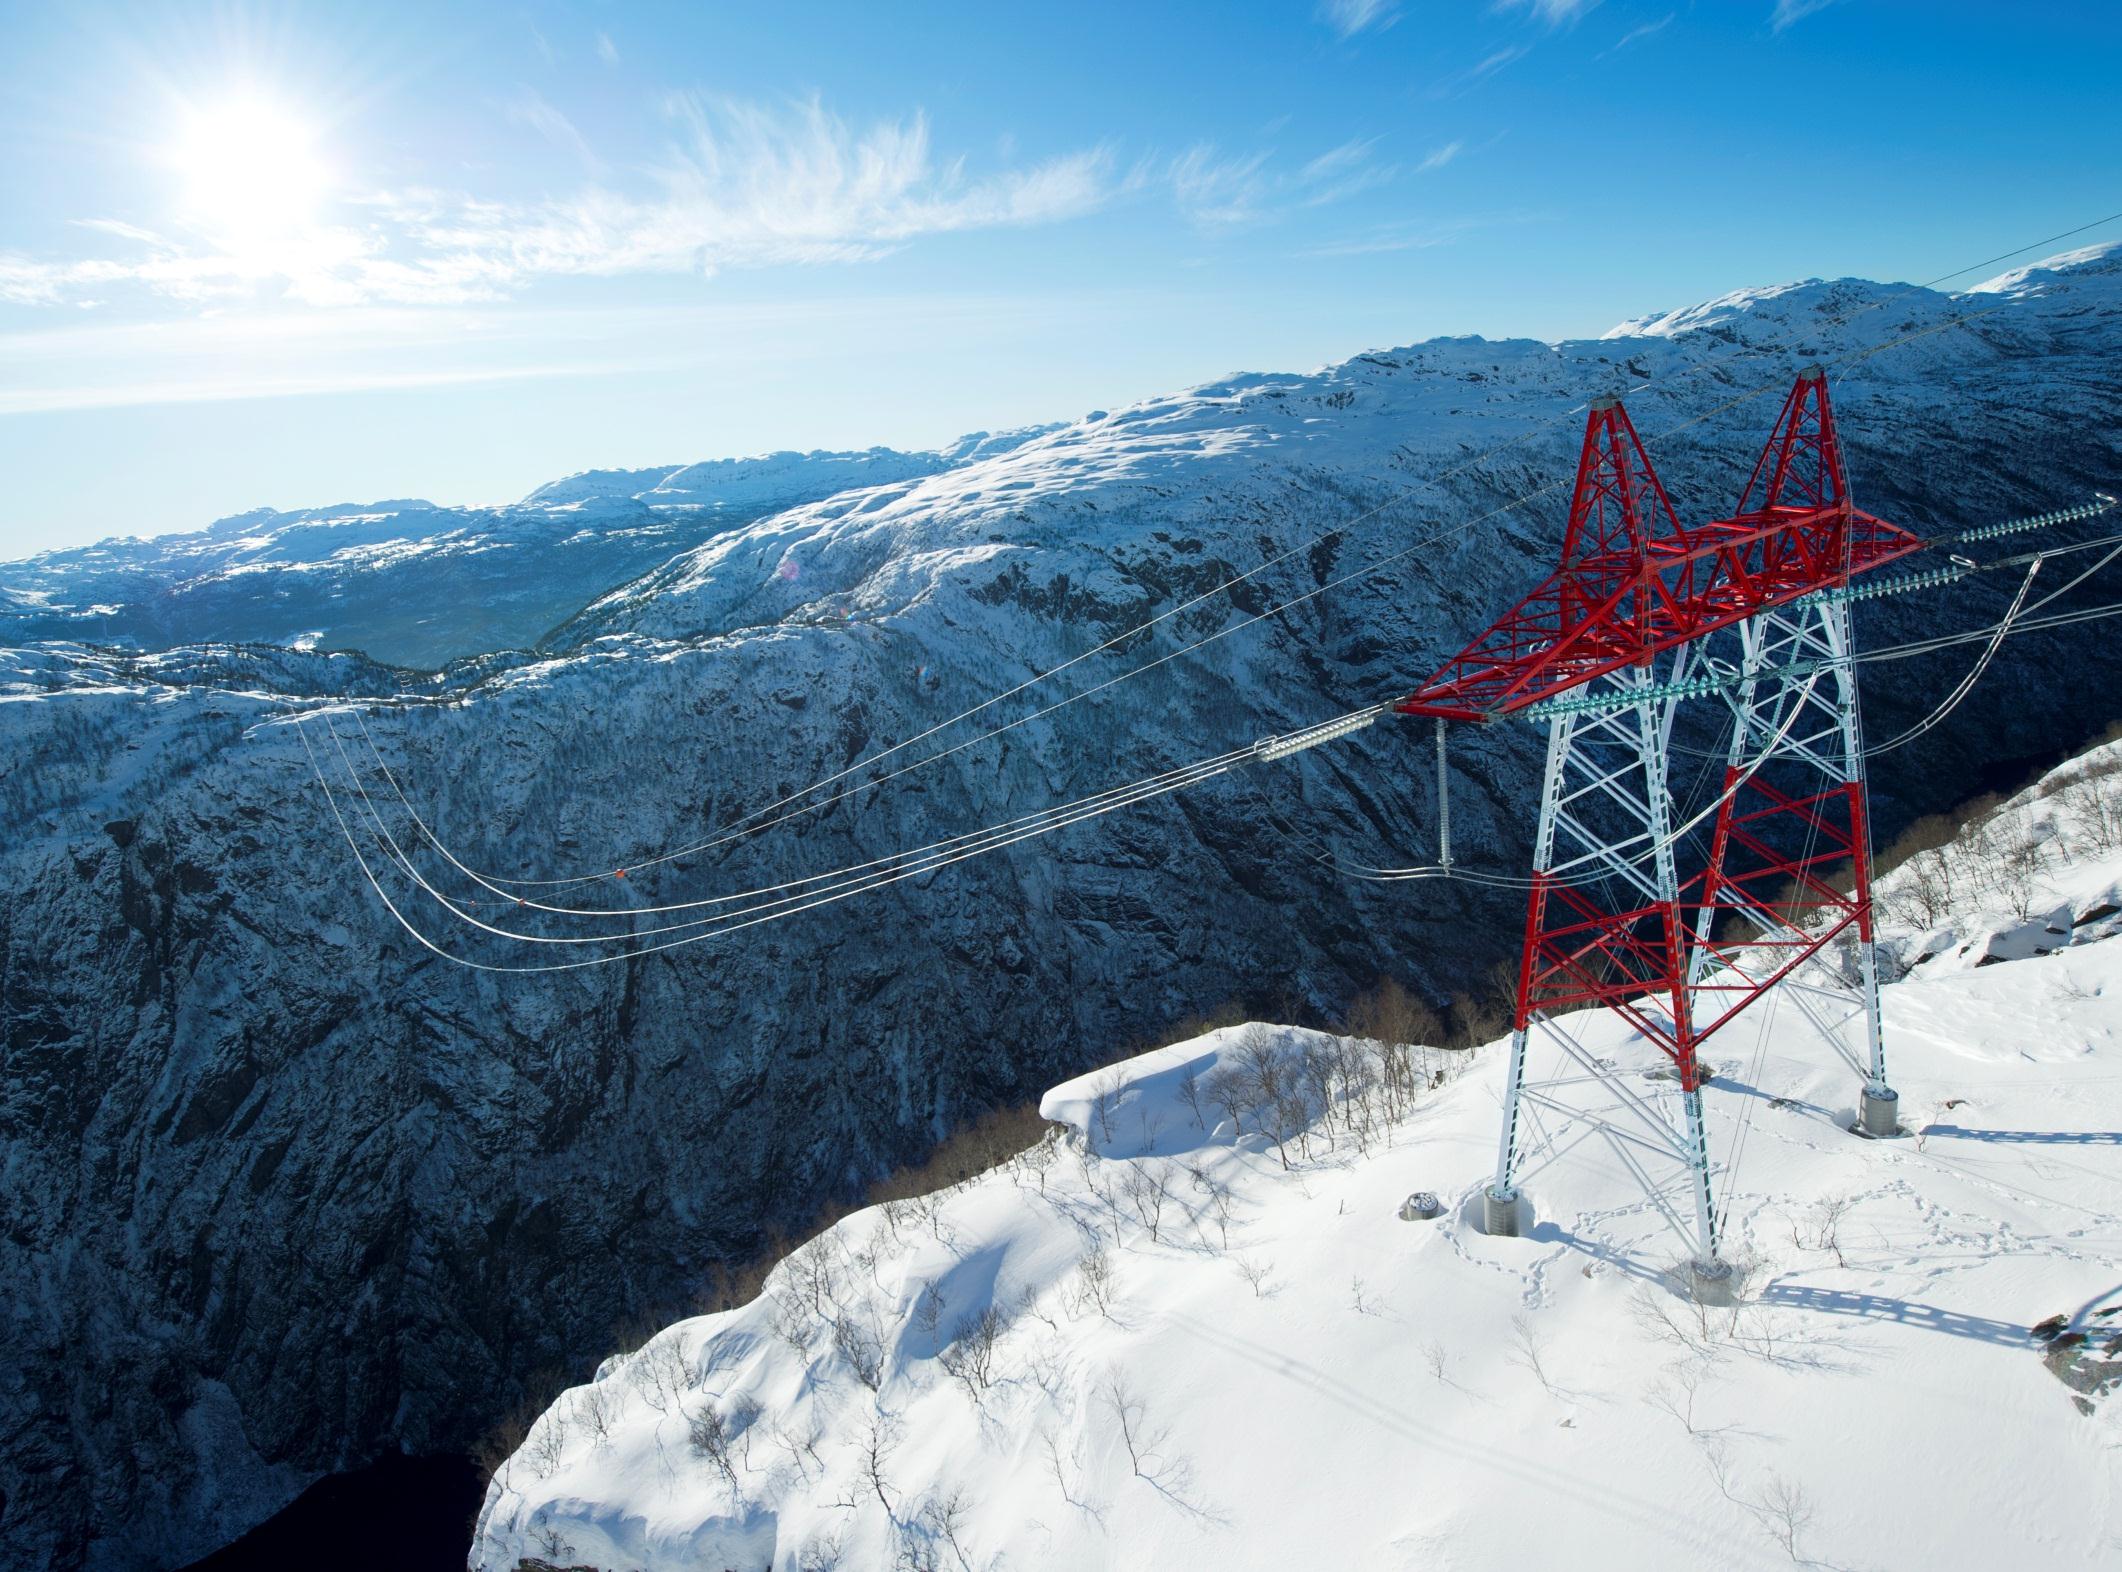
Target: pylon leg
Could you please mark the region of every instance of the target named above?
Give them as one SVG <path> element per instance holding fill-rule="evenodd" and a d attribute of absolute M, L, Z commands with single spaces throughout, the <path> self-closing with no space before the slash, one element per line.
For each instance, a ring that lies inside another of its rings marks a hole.
<path fill-rule="evenodd" d="M 1835 936 L 1850 936 L 1856 949 L 1856 988 L 1866 1032 L 1860 1104 L 1860 1128 L 1870 1135 L 1894 1133 L 1898 1100 L 1887 1082 L 1874 931 L 1868 803 L 1848 605 L 1824 597 L 1806 605 L 1762 613 L 1740 625 L 1744 682 L 1734 696 L 1735 728 L 1710 861 L 1703 880 L 1688 973 L 1691 1015 L 1698 1033 L 1706 1034 Z M 1718 941 L 1714 929 L 1720 915 L 1754 925 L 1758 938 Z M 1846 857 L 1850 884 L 1838 881 Z"/>
<path fill-rule="evenodd" d="M 1857 819 L 1853 840 L 1853 880 L 1858 909 L 1856 925 L 1860 984 L 1867 1031 L 1868 1071 L 1860 1096 L 1859 1126 L 1867 1135 L 1892 1135 L 1898 1127 L 1898 1095 L 1888 1083 L 1874 928 L 1868 793 L 1856 675 L 1850 656 L 1853 650 L 1848 603 L 1834 600 L 1817 606 L 1823 633 L 1838 655 L 1835 670 L 1843 749 L 1843 778 L 1850 788 Z"/>
<path fill-rule="evenodd" d="M 1698 1279 L 1721 1275 L 1695 1034 L 1688 1011 L 1693 908 L 1683 903 L 1679 885 L 1668 759 L 1673 708 L 1667 688 L 1646 666 L 1607 673 L 1596 680 L 1616 701 L 1610 711 L 1557 714 L 1551 728 L 1495 1173 L 1484 1193 L 1484 1222 L 1491 1234 L 1517 1231 L 1526 1110 L 1535 1107 L 1587 1120 L 1608 1133 L 1687 1243 Z M 1582 1047 L 1556 1015 L 1587 1003 L 1609 1004 L 1669 1059 L 1681 1093 L 1679 1116 L 1658 1109 L 1632 1086 L 1638 1074 Z M 1687 1205 L 1669 1206 L 1640 1163 L 1643 1151 L 1661 1151 L 1681 1169 L 1693 1203 L 1694 1227 L 1686 1223 Z M 1554 1083 L 1529 1077 L 1528 1059 L 1535 1035 L 1551 1039 L 1573 1066 L 1571 1074 Z M 1602 1085 L 1611 1101 L 1604 1110 L 1567 1109 L 1555 1102 L 1556 1089 L 1587 1078 Z M 1684 653 L 1674 675 L 1687 670 Z"/>
<path fill-rule="evenodd" d="M 1714 1205 L 1711 1190 L 1708 1144 L 1700 1089 L 1698 1085 L 1682 1091 L 1685 1138 L 1689 1154 L 1697 1232 L 1697 1252 L 1694 1264 L 1697 1277 L 1720 1277 L 1727 1275 L 1719 1257 Z"/>
<path fill-rule="evenodd" d="M 1516 1180 L 1519 1117 L 1531 1017 L 1527 1004 L 1533 952 L 1546 901 L 1544 878 L 1552 863 L 1557 815 L 1574 724 L 1569 716 L 1558 716 L 1551 722 L 1540 809 L 1534 845 L 1534 886 L 1529 902 L 1526 936 L 1522 945 L 1509 1070 L 1506 1084 L 1497 1162 L 1493 1179 L 1484 1196 L 1484 1228 L 1492 1234 L 1516 1235 L 1521 1222 Z"/>
<path fill-rule="evenodd" d="M 1527 1028 L 1521 1024 L 1513 1030 L 1497 1160 L 1493 1181 L 1483 1194 L 1483 1230 L 1493 1235 L 1516 1236 L 1520 1230 L 1519 1198 L 1515 1187 L 1519 1106 L 1523 1087 L 1528 1038 Z"/>

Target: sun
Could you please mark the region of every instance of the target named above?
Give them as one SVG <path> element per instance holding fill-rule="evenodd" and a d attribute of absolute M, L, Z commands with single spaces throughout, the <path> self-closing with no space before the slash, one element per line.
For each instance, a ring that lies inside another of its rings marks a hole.
<path fill-rule="evenodd" d="M 180 182 L 180 200 L 187 218 L 225 241 L 241 245 L 288 235 L 313 222 L 329 184 L 313 127 L 295 112 L 265 96 L 242 95 L 190 108 L 171 143 L 170 159 Z"/>

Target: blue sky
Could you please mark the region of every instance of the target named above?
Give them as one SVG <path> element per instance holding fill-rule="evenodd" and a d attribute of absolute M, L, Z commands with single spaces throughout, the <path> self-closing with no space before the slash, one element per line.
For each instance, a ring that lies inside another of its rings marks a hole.
<path fill-rule="evenodd" d="M 1242 369 L 1298 369 L 1442 333 L 1568 337 L 1745 285 L 1823 274 L 1916 280 L 2122 207 L 2112 68 L 2122 56 L 2122 7 L 1829 0 L 1565 0 L 1023 5 L 697 4 L 32 5 L 0 0 L 0 168 L 0 554 L 198 525 L 238 509 L 389 497 L 498 502 L 580 467 L 670 463 L 784 447 L 938 444 L 964 431 L 1068 417 Z"/>

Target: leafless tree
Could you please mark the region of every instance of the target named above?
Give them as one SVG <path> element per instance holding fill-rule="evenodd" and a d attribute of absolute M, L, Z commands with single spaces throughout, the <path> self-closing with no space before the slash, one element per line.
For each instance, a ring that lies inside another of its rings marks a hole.
<path fill-rule="evenodd" d="M 933 1339 L 938 1331 L 944 1303 L 943 1296 L 935 1283 L 928 1283 L 917 1299 L 911 1322 L 926 1338 Z"/>
<path fill-rule="evenodd" d="M 1235 1135 L 1243 1137 L 1246 1117 L 1250 1112 L 1252 1105 L 1246 1079 L 1235 1067 L 1220 1064 L 1204 1081 L 1203 1093 L 1210 1102 L 1231 1121 Z"/>
<path fill-rule="evenodd" d="M 1147 1479 L 1155 1476 L 1145 1468 L 1145 1463 L 1154 1464 L 1157 1460 L 1153 1448 L 1158 1437 L 1151 1434 L 1146 1424 L 1146 1406 L 1125 1377 L 1117 1372 L 1109 1376 L 1100 1394 L 1118 1424 L 1135 1476 Z"/>
<path fill-rule="evenodd" d="M 1102 1246 L 1093 1246 L 1078 1257 L 1077 1270 L 1081 1293 L 1080 1302 L 1094 1307 L 1100 1315 L 1109 1319 L 1115 1288 L 1113 1263 L 1109 1254 Z"/>
<path fill-rule="evenodd" d="M 1230 1188 L 1214 1175 L 1199 1166 L 1189 1170 L 1192 1183 L 1207 1196 L 1207 1209 L 1216 1221 L 1219 1231 L 1219 1241 L 1222 1248 L 1228 1249 L 1228 1231 L 1231 1209 Z"/>
<path fill-rule="evenodd" d="M 1268 1298 L 1268 1286 L 1272 1277 L 1272 1266 L 1265 1261 L 1240 1255 L 1233 1258 L 1238 1271 L 1251 1288 L 1257 1298 Z"/>
<path fill-rule="evenodd" d="M 884 1352 L 881 1334 L 867 1317 L 850 1311 L 840 1311 L 833 1320 L 833 1346 L 863 1385 L 873 1392 L 880 1388 L 883 1371 Z"/>
<path fill-rule="evenodd" d="M 1702 1364 L 1695 1361 L 1684 1361 L 1674 1366 L 1664 1379 L 1650 1389 L 1646 1400 L 1674 1417 L 1693 1438 L 1720 1435 L 1731 1427 L 1705 1427 L 1698 1422 L 1697 1407 L 1699 1391 L 1706 1373 Z"/>
<path fill-rule="evenodd" d="M 1102 1145 L 1109 1149 L 1114 1145 L 1113 1122 L 1121 1080 L 1116 1072 L 1108 1070 L 1099 1074 L 1092 1084 L 1092 1123 Z"/>
<path fill-rule="evenodd" d="M 784 1283 L 776 1286 L 769 1295 L 770 1323 L 774 1334 L 798 1354 L 807 1352 L 816 1322 L 807 1303 L 792 1285 Z"/>
<path fill-rule="evenodd" d="M 1007 1329 L 1007 1319 L 998 1307 L 990 1303 L 977 1314 L 960 1321 L 952 1340 L 939 1354 L 939 1362 L 950 1375 L 961 1383 L 977 1407 L 995 1379 L 997 1345 Z"/>
<path fill-rule="evenodd" d="M 1897 920 L 1928 931 L 1948 915 L 1954 887 L 1943 851 L 1932 849 L 1914 854 L 1897 870 L 1886 905 Z"/>
<path fill-rule="evenodd" d="M 1091 1501 L 1076 1495 L 1074 1486 L 1070 1482 L 1067 1464 L 1063 1457 L 1054 1432 L 1049 1429 L 1041 1432 L 1041 1439 L 1057 1489 L 1064 1502 L 1089 1516 L 1102 1528 L 1105 1520 L 1103 1510 Z"/>
<path fill-rule="evenodd" d="M 1800 1560 L 1799 1540 L 1801 1536 L 1814 1520 L 1815 1510 L 1803 1487 L 1779 1475 L 1771 1474 L 1754 1511 L 1771 1537 L 1794 1563 Z"/>
<path fill-rule="evenodd" d="M 926 1498 L 915 1515 L 916 1526 L 933 1541 L 939 1540 L 949 1548 L 962 1572 L 972 1572 L 972 1563 L 962 1540 L 969 1507 L 962 1490 L 953 1489 L 948 1494 Z"/>
<path fill-rule="evenodd" d="M 639 1351 L 629 1373 L 637 1371 L 636 1384 L 657 1414 L 667 1412 L 668 1405 L 681 1399 L 687 1385 L 687 1370 L 680 1341 L 674 1334 L 654 1338 Z"/>
<path fill-rule="evenodd" d="M 1205 1131 L 1207 1127 L 1204 1112 L 1204 1094 L 1198 1072 L 1189 1069 L 1180 1080 L 1179 1095 L 1197 1128 Z"/>
<path fill-rule="evenodd" d="M 541 1479 L 550 1479 L 563 1463 L 569 1426 L 568 1401 L 563 1397 L 531 1426 L 527 1436 L 524 1453 Z"/>
<path fill-rule="evenodd" d="M 728 1418 L 711 1397 L 688 1416 L 688 1438 L 694 1454 L 707 1459 L 723 1477 L 734 1496 L 740 1489 L 733 1449 L 735 1435 Z"/>
<path fill-rule="evenodd" d="M 607 1382 L 597 1381 L 582 1389 L 575 1411 L 592 1436 L 594 1444 L 601 1447 L 609 1444 L 611 1426 L 618 1416 L 620 1404 Z"/>
<path fill-rule="evenodd" d="M 1169 1199 L 1169 1182 L 1162 1165 L 1144 1159 L 1129 1165 L 1121 1186 L 1121 1191 L 1135 1215 L 1153 1241 L 1159 1241 L 1165 1205 Z"/>
<path fill-rule="evenodd" d="M 529 1536 L 533 1544 L 549 1563 L 556 1564 L 573 1558 L 574 1546 L 562 1537 L 556 1525 L 544 1524 L 533 1529 Z"/>
<path fill-rule="evenodd" d="M 1839 1242 L 1839 1228 L 1843 1219 L 1854 1204 L 1854 1197 L 1846 1193 L 1823 1199 L 1813 1207 L 1811 1238 L 1802 1236 L 1795 1220 L 1791 1228 L 1793 1243 L 1800 1248 L 1823 1253 L 1832 1253 L 1838 1266 L 1846 1268 L 1847 1263 Z"/>
<path fill-rule="evenodd" d="M 1513 1318 L 1513 1343 L 1511 1361 L 1528 1369 L 1550 1395 L 1559 1396 L 1544 1363 L 1544 1345 L 1536 1329 L 1528 1316 L 1521 1314 Z"/>

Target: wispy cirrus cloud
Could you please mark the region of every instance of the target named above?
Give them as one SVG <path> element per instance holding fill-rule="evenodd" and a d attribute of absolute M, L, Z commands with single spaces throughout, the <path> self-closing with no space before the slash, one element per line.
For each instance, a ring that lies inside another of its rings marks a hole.
<path fill-rule="evenodd" d="M 1298 255 L 1314 258 L 1338 258 L 1423 250 L 1449 245 L 1475 231 L 1501 226 L 1547 222 L 1547 214 L 1516 212 L 1431 221 L 1404 221 L 1375 226 L 1356 234 L 1322 242 L 1302 250 Z"/>
<path fill-rule="evenodd" d="M 1772 31 L 1779 33 L 1798 22 L 1834 4 L 1837 0 L 1777 0 L 1771 20 Z"/>
<path fill-rule="evenodd" d="M 1454 161 L 1463 150 L 1463 143 L 1458 140 L 1453 140 L 1434 149 L 1422 159 L 1416 167 L 1416 173 L 1425 173 L 1444 167 Z"/>
<path fill-rule="evenodd" d="M 1107 149 L 1091 148 L 992 174 L 973 176 L 962 158 L 938 158 L 924 115 L 855 128 L 812 100 L 781 107 L 679 94 L 666 102 L 673 138 L 665 155 L 629 189 L 593 182 L 566 198 L 521 202 L 423 188 L 373 193 L 350 200 L 340 221 L 244 244 L 194 232 L 160 232 L 114 220 L 90 220 L 96 231 L 128 243 L 124 254 L 55 260 L 0 253 L 0 300 L 53 304 L 123 287 L 195 303 L 270 294 L 307 304 L 452 303 L 500 298 L 545 277 L 645 273 L 713 273 L 727 269 L 854 262 L 878 257 L 929 235 L 1058 222 L 1090 212 L 1120 190 Z M 589 147 L 563 115 L 529 94 L 511 112 L 550 141 L 588 157 Z"/>
<path fill-rule="evenodd" d="M 602 173 L 604 166 L 571 120 L 532 89 L 525 86 L 506 107 L 510 121 L 533 130 L 554 147 L 571 154 L 591 173 Z"/>
<path fill-rule="evenodd" d="M 1532 47 L 1528 44 L 1515 44 L 1494 50 L 1470 67 L 1446 78 L 1431 89 L 1431 96 L 1438 98 L 1454 97 L 1474 87 L 1527 55 Z"/>
<path fill-rule="evenodd" d="M 1321 0 L 1319 16 L 1344 39 L 1370 29 L 1390 26 L 1397 18 L 1399 8 L 1397 0 Z"/>
<path fill-rule="evenodd" d="M 1602 59 L 1628 48 L 1665 30 L 1676 18 L 1677 12 L 1669 12 L 1657 20 L 1637 25 L 1624 32 L 1615 43 L 1597 57 Z"/>
<path fill-rule="evenodd" d="M 1198 145 L 1171 161 L 1165 173 L 1181 211 L 1194 223 L 1207 227 L 1227 227 L 1270 221 L 1300 209 L 1331 205 L 1397 178 L 1399 166 L 1375 159 L 1376 137 L 1347 140 L 1292 169 L 1277 168 L 1269 152 L 1227 156 L 1208 143 Z"/>
<path fill-rule="evenodd" d="M 1560 26 L 1573 23 L 1598 5 L 1600 0 L 1496 0 L 1495 10 L 1506 12 L 1527 12 L 1550 26 Z"/>

